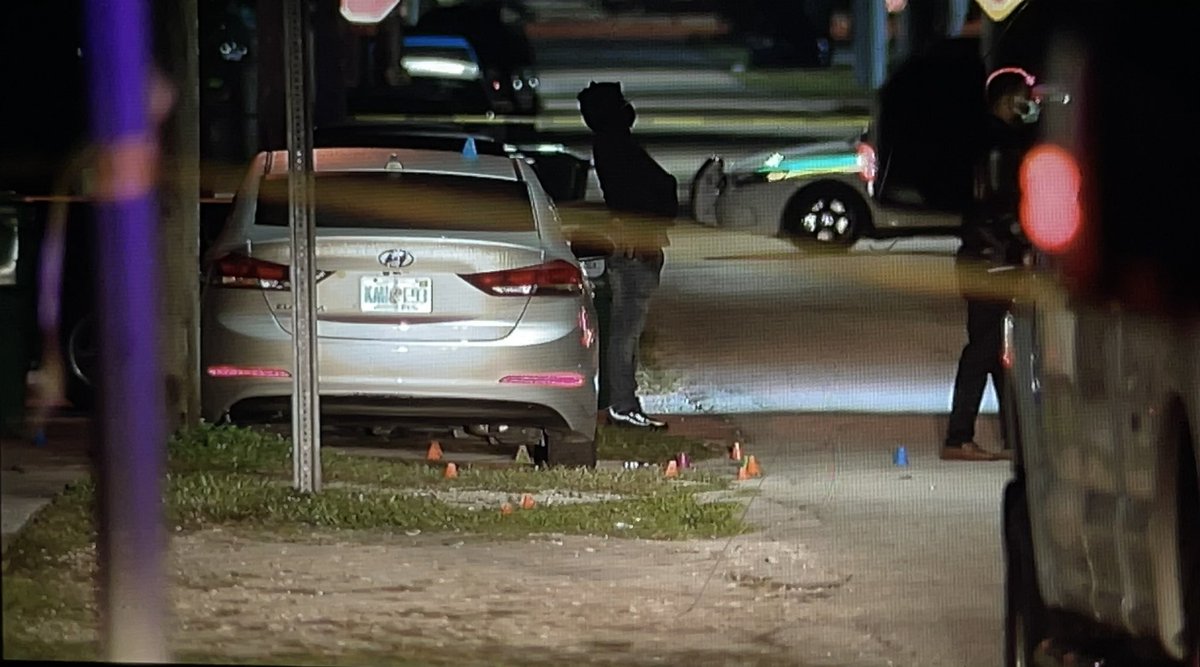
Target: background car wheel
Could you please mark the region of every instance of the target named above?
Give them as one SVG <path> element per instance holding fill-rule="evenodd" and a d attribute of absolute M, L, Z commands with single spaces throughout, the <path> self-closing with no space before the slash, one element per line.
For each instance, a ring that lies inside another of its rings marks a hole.
<path fill-rule="evenodd" d="M 1009 483 L 1004 492 L 1004 541 L 1007 564 L 1006 574 L 1005 629 L 1005 667 L 1025 667 L 1033 665 L 1034 650 L 1043 637 L 1042 633 L 1046 626 L 1046 612 L 1037 584 L 1028 506 L 1023 482 L 1015 481 Z"/>
<path fill-rule="evenodd" d="M 67 373 L 67 399 L 78 409 L 90 409 L 94 402 L 99 348 L 94 316 L 88 315 L 77 320 L 69 327 L 63 344 L 64 352 L 63 356 Z"/>
<path fill-rule="evenodd" d="M 716 209 L 717 201 L 720 195 L 724 178 L 724 162 L 721 157 L 712 156 L 705 161 L 694 177 L 690 186 L 689 199 L 693 219 L 698 223 L 714 226 L 718 224 Z"/>
<path fill-rule="evenodd" d="M 785 236 L 806 247 L 846 250 L 860 237 L 870 223 L 868 210 L 861 196 L 850 187 L 839 183 L 827 183 L 808 186 L 797 192 L 788 203 L 784 211 L 781 229 Z"/>
<path fill-rule="evenodd" d="M 567 467 L 579 467 L 594 468 L 597 462 L 596 443 L 594 439 L 589 439 L 582 436 L 573 436 L 556 430 L 547 430 L 545 433 L 544 446 L 534 447 L 534 463 L 540 466 Z"/>

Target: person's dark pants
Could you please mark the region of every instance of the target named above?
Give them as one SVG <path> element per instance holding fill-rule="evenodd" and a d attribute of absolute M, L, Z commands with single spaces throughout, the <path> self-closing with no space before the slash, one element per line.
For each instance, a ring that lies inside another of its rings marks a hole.
<path fill-rule="evenodd" d="M 945 446 L 958 446 L 974 440 L 976 422 L 989 374 L 998 398 L 1003 398 L 1004 377 L 1001 365 L 1002 331 L 1004 317 L 1009 308 L 1009 303 L 967 299 L 967 323 L 968 341 L 962 351 L 955 380 L 951 412 Z M 1002 433 L 1005 428 L 1003 400 L 999 400 L 1001 410 L 1000 417 Z"/>
<path fill-rule="evenodd" d="M 606 273 L 611 292 L 608 354 L 603 372 L 607 377 L 609 402 L 614 411 L 625 412 L 642 409 L 636 394 L 639 341 L 645 326 L 650 298 L 659 285 L 664 255 L 660 252 L 653 256 L 645 258 L 633 258 L 622 256 L 608 257 L 606 265 Z"/>

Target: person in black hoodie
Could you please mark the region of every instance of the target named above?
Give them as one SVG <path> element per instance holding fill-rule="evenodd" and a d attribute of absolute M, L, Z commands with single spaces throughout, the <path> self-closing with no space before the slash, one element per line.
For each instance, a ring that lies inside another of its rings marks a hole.
<path fill-rule="evenodd" d="M 1029 127 L 1038 120 L 1038 106 L 1029 75 L 1018 69 L 995 74 L 987 84 L 987 99 L 990 111 L 984 144 L 975 166 L 974 195 L 963 216 L 962 242 L 956 258 L 961 290 L 966 301 L 968 342 L 962 351 L 955 380 L 950 420 L 940 456 L 944 460 L 988 461 L 1011 458 L 1011 451 L 993 452 L 984 449 L 974 442 L 974 427 L 989 374 L 998 397 L 1003 396 L 1004 377 L 1001 366 L 1002 330 L 1004 317 L 1013 301 L 1005 286 L 1006 273 L 1027 263 L 1030 246 L 1021 230 L 1018 214 L 1020 199 L 1019 174 L 1020 164 L 1034 136 Z M 1001 428 L 1006 427 L 1001 413 Z"/>
<path fill-rule="evenodd" d="M 664 428 L 666 424 L 645 414 L 638 398 L 636 376 L 639 341 L 645 326 L 650 298 L 658 286 L 664 262 L 663 248 L 668 244 L 666 228 L 672 224 L 678 212 L 677 180 L 656 162 L 634 139 L 631 132 L 636 116 L 633 106 L 624 98 L 619 82 L 592 83 L 577 95 L 582 118 L 593 133 L 593 163 L 610 217 L 608 234 L 615 248 L 606 264 L 612 295 L 608 358 L 602 372 L 608 382 L 610 401 L 607 411 L 607 420 L 614 425 L 651 429 Z"/>

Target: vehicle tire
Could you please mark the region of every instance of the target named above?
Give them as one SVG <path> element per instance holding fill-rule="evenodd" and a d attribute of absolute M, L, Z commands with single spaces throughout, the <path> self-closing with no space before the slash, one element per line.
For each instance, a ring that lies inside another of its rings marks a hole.
<path fill-rule="evenodd" d="M 62 345 L 66 376 L 66 397 L 77 409 L 88 410 L 93 406 L 95 398 L 95 385 L 98 369 L 98 354 L 99 348 L 94 317 L 89 314 L 75 320 L 64 328 L 65 334 Z"/>
<path fill-rule="evenodd" d="M 795 193 L 785 208 L 781 225 L 781 233 L 806 249 L 847 250 L 871 225 L 869 210 L 861 195 L 847 185 L 832 182 L 809 185 Z"/>
<path fill-rule="evenodd" d="M 544 445 L 535 447 L 533 457 L 535 464 L 540 467 L 576 467 L 594 468 L 597 462 L 596 443 L 594 439 L 573 435 L 555 430 L 545 430 Z"/>
<path fill-rule="evenodd" d="M 719 222 L 716 211 L 716 206 L 721 192 L 724 179 L 724 162 L 722 158 L 714 156 L 707 159 L 693 177 L 689 192 L 689 203 L 693 219 L 698 223 L 711 226 L 717 226 Z"/>
<path fill-rule="evenodd" d="M 1023 480 L 1023 453 L 1021 445 L 1020 424 L 1015 391 L 1015 379 L 1012 374 L 1006 372 L 1003 392 L 999 398 L 1002 408 L 1004 449 L 1011 451 L 1013 455 L 1013 468 L 1017 478 Z"/>
<path fill-rule="evenodd" d="M 1045 629 L 1047 616 L 1037 585 L 1030 521 L 1024 482 L 1015 481 L 1008 483 L 1004 493 L 1004 542 L 1006 558 L 1005 641 L 1005 667 L 1026 667 L 1033 664 L 1033 652 L 1043 637 L 1039 633 Z"/>

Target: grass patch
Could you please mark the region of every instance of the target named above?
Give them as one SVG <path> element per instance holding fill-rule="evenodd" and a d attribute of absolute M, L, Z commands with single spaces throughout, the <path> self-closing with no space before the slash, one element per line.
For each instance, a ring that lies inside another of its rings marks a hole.
<path fill-rule="evenodd" d="M 521 537 L 533 533 L 589 534 L 661 539 L 726 536 L 738 531 L 736 504 L 697 504 L 692 488 L 671 488 L 645 495 L 605 502 L 545 505 L 503 517 L 495 506 L 470 509 L 425 496 L 390 491 L 328 488 L 313 496 L 299 495 L 286 485 L 259 477 L 235 475 L 221 477 L 198 475 L 177 480 L 172 486 L 171 520 L 184 528 L 199 528 L 216 525 L 245 525 L 269 531 L 296 526 L 344 530 L 451 532 Z"/>
<path fill-rule="evenodd" d="M 871 100 L 873 93 L 859 85 L 851 67 L 837 66 L 823 69 L 791 70 L 750 70 L 736 74 L 745 87 L 745 92 L 750 95 L 777 98 L 785 98 L 836 99 L 847 98 L 858 100 Z"/>
<path fill-rule="evenodd" d="M 597 429 L 597 441 L 598 457 L 602 460 L 637 461 L 642 462 L 663 463 L 673 458 L 679 453 L 684 452 L 694 461 L 719 457 L 724 451 L 697 439 L 660 433 L 639 431 L 608 426 L 603 426 Z"/>
<path fill-rule="evenodd" d="M 226 526 L 250 535 L 307 534 L 306 541 L 338 530 L 342 539 L 357 532 L 387 535 L 415 531 L 507 539 L 539 534 L 579 534 L 650 539 L 714 538 L 743 532 L 740 502 L 701 503 L 696 494 L 729 488 L 728 481 L 708 473 L 687 471 L 681 480 L 668 480 L 651 470 L 486 469 L 466 467 L 455 480 L 443 479 L 441 469 L 423 464 L 350 455 L 330 449 L 322 453 L 326 486 L 320 494 L 305 496 L 291 490 L 291 444 L 278 435 L 249 429 L 203 425 L 169 440 L 166 509 L 172 528 L 186 530 Z M 15 536 L 2 558 L 4 658 L 95 661 L 98 657 L 95 588 L 95 485 L 89 481 L 74 485 L 47 505 Z M 599 432 L 601 450 L 610 454 L 637 452 L 641 460 L 660 460 L 685 450 L 697 459 L 714 454 L 698 440 L 662 434 L 627 433 L 604 427 Z M 603 492 L 609 499 L 596 502 L 541 502 L 537 507 L 502 516 L 497 506 L 504 496 L 552 491 L 571 496 Z M 481 502 L 474 508 L 439 498 L 459 491 L 494 491 L 497 503 Z M 188 661 L 228 662 L 228 657 L 194 655 Z M 281 661 L 298 665 L 299 655 Z"/>

